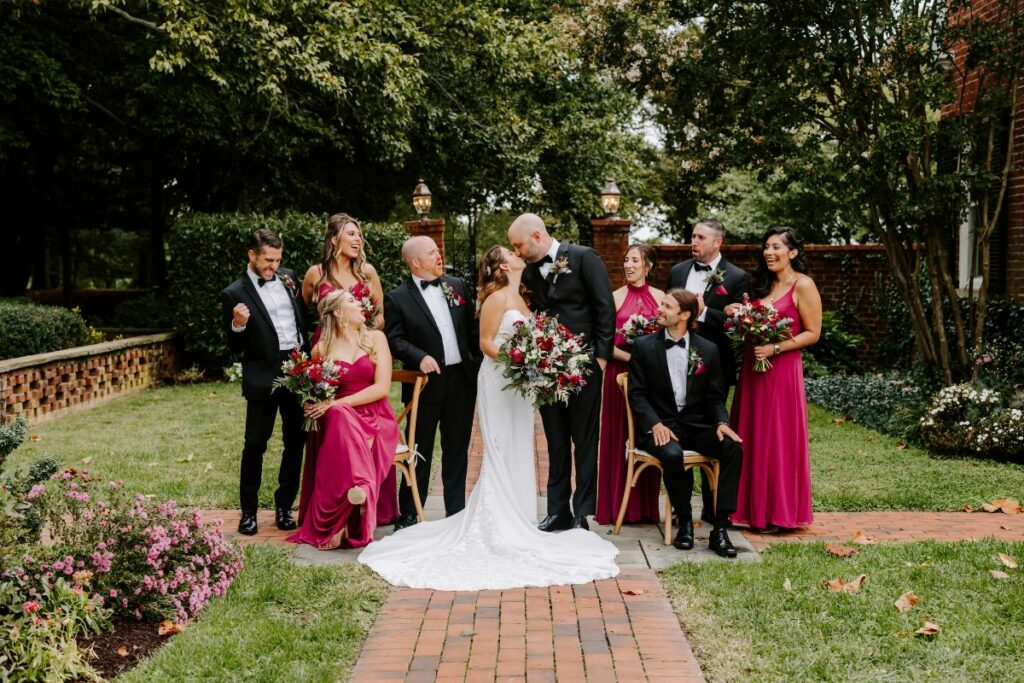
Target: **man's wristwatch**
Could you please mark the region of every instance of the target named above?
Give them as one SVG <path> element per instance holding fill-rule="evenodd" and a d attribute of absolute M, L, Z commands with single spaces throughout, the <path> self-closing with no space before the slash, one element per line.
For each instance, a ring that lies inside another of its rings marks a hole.
<path fill-rule="evenodd" d="M 774 345 L 773 343 L 773 354 L 777 356 L 781 353 L 781 349 L 779 344 L 775 343 Z"/>

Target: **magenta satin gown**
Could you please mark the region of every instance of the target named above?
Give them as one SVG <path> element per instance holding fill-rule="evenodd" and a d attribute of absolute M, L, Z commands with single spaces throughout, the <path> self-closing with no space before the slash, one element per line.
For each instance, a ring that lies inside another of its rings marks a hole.
<path fill-rule="evenodd" d="M 299 507 L 299 530 L 287 538 L 289 542 L 323 546 L 344 527 L 348 526 L 348 536 L 343 545 L 347 547 L 363 547 L 372 540 L 375 526 L 393 521 L 381 516 L 383 498 L 396 498 L 393 461 L 400 434 L 395 416 L 387 397 L 361 406 L 336 405 L 330 408 L 321 420 L 320 429 L 309 433 Z M 348 371 L 344 376 L 337 395 L 344 396 L 355 393 L 374 383 L 375 366 L 369 356 L 362 356 L 352 363 L 337 362 Z M 367 494 L 364 515 L 348 501 L 347 492 L 354 486 L 361 486 Z"/>
<path fill-rule="evenodd" d="M 731 423 L 743 441 L 743 460 L 736 511 L 731 517 L 731 521 L 759 528 L 774 526 L 787 529 L 810 525 L 813 521 L 811 493 L 807 406 L 801 356 L 799 351 L 786 352 L 770 358 L 773 367 L 763 373 L 753 371 L 753 348 L 746 344 L 740 374 L 731 409 Z M 779 314 L 793 319 L 791 328 L 794 336 L 802 330 L 791 287 L 774 305 Z"/>
<path fill-rule="evenodd" d="M 608 362 L 604 379 L 598 464 L 597 505 L 594 520 L 601 524 L 614 524 L 623 498 L 626 474 L 625 446 L 627 437 L 627 423 L 624 397 L 616 382 L 617 375 L 628 370 L 628 364 L 613 359 Z M 624 522 L 659 522 L 659 512 L 660 476 L 656 469 L 648 468 L 641 476 L 631 494 Z M 641 287 L 634 287 L 628 284 L 626 296 L 616 315 L 616 330 L 620 329 L 630 316 L 637 313 L 650 317 L 657 314 L 658 304 L 646 284 Z M 621 348 L 627 348 L 623 336 L 617 332 L 613 343 Z"/>

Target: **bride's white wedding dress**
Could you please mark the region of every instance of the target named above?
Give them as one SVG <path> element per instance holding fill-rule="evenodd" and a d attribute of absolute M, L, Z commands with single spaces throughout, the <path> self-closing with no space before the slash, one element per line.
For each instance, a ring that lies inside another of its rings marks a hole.
<path fill-rule="evenodd" d="M 540 532 L 536 527 L 537 506 L 534 443 L 534 407 L 518 393 L 501 389 L 506 384 L 500 365 L 486 356 L 479 371 L 477 409 L 484 445 L 481 471 L 464 510 L 450 517 L 409 527 L 370 545 L 357 558 L 394 585 L 441 590 L 480 590 L 582 583 L 616 576 L 619 571 L 614 559 L 618 552 L 616 546 L 587 530 L 577 529 L 556 533 Z M 500 345 L 523 314 L 513 308 L 503 313 L 495 341 Z"/>

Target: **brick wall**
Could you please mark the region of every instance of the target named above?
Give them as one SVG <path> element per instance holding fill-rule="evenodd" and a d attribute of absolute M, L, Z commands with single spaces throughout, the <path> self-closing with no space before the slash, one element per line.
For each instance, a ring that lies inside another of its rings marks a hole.
<path fill-rule="evenodd" d="M 43 421 L 152 387 L 175 373 L 177 356 L 172 332 L 124 339 L 95 345 L 0 361 L 0 388 L 3 398 L 3 416 L 7 419 L 23 413 L 31 423 Z"/>

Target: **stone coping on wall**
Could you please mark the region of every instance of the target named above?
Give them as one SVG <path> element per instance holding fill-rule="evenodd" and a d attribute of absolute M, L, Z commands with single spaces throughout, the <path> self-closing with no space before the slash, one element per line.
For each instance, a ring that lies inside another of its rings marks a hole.
<path fill-rule="evenodd" d="M 166 342 L 175 338 L 175 332 L 164 332 L 162 333 L 131 337 L 91 345 L 76 347 L 40 354 L 0 360 L 0 374 L 28 367 L 43 365 L 51 363 L 106 354 L 124 349 Z"/>

